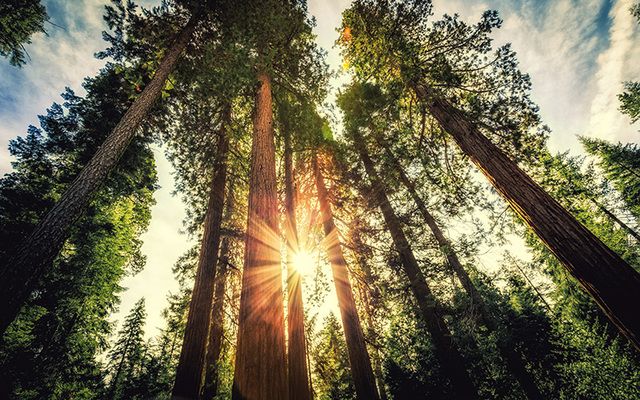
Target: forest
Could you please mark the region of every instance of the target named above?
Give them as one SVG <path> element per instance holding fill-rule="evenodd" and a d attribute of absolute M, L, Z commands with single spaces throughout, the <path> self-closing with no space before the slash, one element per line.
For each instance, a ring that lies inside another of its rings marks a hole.
<path fill-rule="evenodd" d="M 532 95 L 533 83 L 510 44 L 497 46 L 494 39 L 504 22 L 499 11 L 485 10 L 469 21 L 457 14 L 442 14 L 430 0 L 354 0 L 345 7 L 332 33 L 341 64 L 337 72 L 317 40 L 316 21 L 305 0 L 163 0 L 150 7 L 148 1 L 108 0 L 102 7 L 102 68 L 77 88 L 68 87 L 24 132 L 13 132 L 9 142 L 10 168 L 0 179 L 0 399 L 101 399 L 252 400 L 527 399 L 640 399 L 640 145 L 581 135 L 577 152 L 555 152 L 548 144 L 554 136 Z M 126 279 L 153 268 L 144 247 L 159 189 L 157 148 L 170 161 L 177 196 L 186 208 L 181 234 L 191 239 L 188 251 L 172 262 L 175 285 L 163 304 L 162 326 L 148 326 L 148 300 L 125 285 Z M 48 12 L 50 1 L 4 0 L 0 4 L 0 62 L 15 71 L 25 71 L 34 60 L 29 45 L 38 36 L 46 46 L 49 32 L 60 28 Z M 640 118 L 640 78 L 625 83 L 615 107 L 635 128 Z M 640 31 L 640 3 L 629 2 L 624 11 Z M 132 309 L 120 309 L 124 295 L 137 299 Z"/>

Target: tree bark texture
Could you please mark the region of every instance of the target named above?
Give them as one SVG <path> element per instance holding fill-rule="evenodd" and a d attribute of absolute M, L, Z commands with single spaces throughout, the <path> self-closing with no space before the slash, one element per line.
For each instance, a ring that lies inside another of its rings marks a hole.
<path fill-rule="evenodd" d="M 295 197 L 293 165 L 293 154 L 291 132 L 285 129 L 284 134 L 285 197 L 285 233 L 287 245 L 287 265 L 288 277 L 287 281 L 288 291 L 288 346 L 289 398 L 299 400 L 311 400 L 311 394 L 308 377 L 303 301 L 302 296 L 302 283 L 300 274 L 296 269 L 293 255 L 299 250 L 299 246 L 295 213 Z"/>
<path fill-rule="evenodd" d="M 335 225 L 324 179 L 319 167 L 316 154 L 312 159 L 312 168 L 315 176 L 317 192 L 322 216 L 325 235 L 325 244 L 332 270 L 347 346 L 351 370 L 358 399 L 378 399 L 377 387 L 365 341 L 363 331 L 357 311 L 351 284 L 349 278 L 346 261 L 343 254 L 337 229 Z"/>
<path fill-rule="evenodd" d="M 591 296 L 610 320 L 635 347 L 640 351 L 640 315 L 637 311 L 637 306 L 640 302 L 640 274 L 580 223 L 556 201 L 537 184 L 502 151 L 477 129 L 465 114 L 440 97 L 428 85 L 415 85 L 416 93 L 439 123 L 454 139 L 462 150 L 482 172 L 496 189 L 508 202 L 514 210 L 535 233 L 571 274 Z"/>
<path fill-rule="evenodd" d="M 356 133 L 354 141 L 356 147 L 372 185 L 372 193 L 382 212 L 385 223 L 391 235 L 396 250 L 399 254 L 403 268 L 409 280 L 411 288 L 433 343 L 435 353 L 439 360 L 445 374 L 451 381 L 451 386 L 456 398 L 477 399 L 478 394 L 465 367 L 464 360 L 453 342 L 451 334 L 438 310 L 437 301 L 431 291 L 419 266 L 407 239 L 401 227 L 400 221 L 395 213 L 387 196 L 382 183 L 378 176 L 361 135 Z"/>
<path fill-rule="evenodd" d="M 198 399 L 201 389 L 210 322 L 211 311 L 214 299 L 214 286 L 220 239 L 227 175 L 227 157 L 229 141 L 227 129 L 231 119 L 231 108 L 229 104 L 224 111 L 223 120 L 225 125 L 220 132 L 214 170 L 204 224 L 204 228 L 196 273 L 179 361 L 176 372 L 176 378 L 172 393 L 173 399 Z"/>
<path fill-rule="evenodd" d="M 258 73 L 259 86 L 256 93 L 253 121 L 253 137 L 249 183 L 248 219 L 239 316 L 238 336 L 233 388 L 233 399 L 265 400 L 270 399 L 288 399 L 288 391 L 284 323 L 284 310 L 278 217 L 271 84 L 270 76 L 265 73 Z"/>
<path fill-rule="evenodd" d="M 167 79 L 190 40 L 198 22 L 195 14 L 178 35 L 162 60 L 153 78 L 140 95 L 129 108 L 118 124 L 58 201 L 39 223 L 35 229 L 16 251 L 15 255 L 4 267 L 0 274 L 0 318 L 0 335 L 4 333 L 9 324 L 14 320 L 21 307 L 60 251 L 74 223 L 80 218 L 96 192 L 109 174 L 116 166 L 135 134 L 138 127 L 147 115 L 159 97 Z"/>

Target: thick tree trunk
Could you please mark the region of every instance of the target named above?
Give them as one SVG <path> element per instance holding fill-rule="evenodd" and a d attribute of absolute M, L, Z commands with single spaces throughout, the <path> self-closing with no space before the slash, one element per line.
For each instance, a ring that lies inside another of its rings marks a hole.
<path fill-rule="evenodd" d="M 296 219 L 295 214 L 294 179 L 293 170 L 293 153 L 290 132 L 285 129 L 284 134 L 285 196 L 285 204 L 286 218 L 285 222 L 287 247 L 288 295 L 288 351 L 289 395 L 290 399 L 303 400 L 311 400 L 311 395 L 308 378 L 304 316 L 301 282 L 301 277 L 293 262 L 293 256 L 299 249 Z"/>
<path fill-rule="evenodd" d="M 437 309 L 437 301 L 432 293 L 420 268 L 402 228 L 399 220 L 393 209 L 380 180 L 361 136 L 357 134 L 353 141 L 362 160 L 372 185 L 372 194 L 380 207 L 384 219 L 402 263 L 403 268 L 410 282 L 411 288 L 433 343 L 435 352 L 446 376 L 451 380 L 451 386 L 456 398 L 473 399 L 478 399 L 477 392 L 465 367 L 463 358 L 455 346 L 444 320 Z"/>
<path fill-rule="evenodd" d="M 238 336 L 233 391 L 233 399 L 267 400 L 268 399 L 288 399 L 282 283 L 278 218 L 272 107 L 271 82 L 270 77 L 265 73 L 258 73 L 259 87 L 256 94 L 249 189 L 248 223 L 246 241 L 239 316 Z"/>
<path fill-rule="evenodd" d="M 430 112 L 454 139 L 462 150 L 481 170 L 500 194 L 507 200 L 512 207 L 573 276 L 593 298 L 614 325 L 640 350 L 640 316 L 633 305 L 640 304 L 640 274 L 582 225 L 568 212 L 538 185 L 503 152 L 478 130 L 465 114 L 440 97 L 427 85 L 415 85 L 416 94 L 426 103 Z"/>
<path fill-rule="evenodd" d="M 186 324 L 183 344 L 176 372 L 176 378 L 172 394 L 173 399 L 197 399 L 201 388 L 212 305 L 217 263 L 224 203 L 227 172 L 228 134 L 226 125 L 220 133 L 214 170 L 204 224 L 204 229 L 195 280 Z M 231 109 L 230 105 L 225 109 L 223 119 L 225 124 L 229 124 L 231 117 Z"/>
<path fill-rule="evenodd" d="M 333 278 L 336 290 L 347 346 L 351 370 L 358 399 L 378 399 L 375 377 L 372 370 L 370 358 L 368 354 L 360 321 L 357 311 L 352 289 L 348 274 L 346 261 L 343 254 L 337 229 L 335 225 L 326 187 L 322 174 L 319 167 L 315 153 L 311 161 L 314 173 L 325 235 L 324 242 L 327 248 L 328 257 L 332 267 Z"/>
<path fill-rule="evenodd" d="M 472 309 L 479 314 L 481 323 L 491 331 L 497 332 L 500 328 L 499 323 L 492 315 L 486 303 L 475 286 L 456 254 L 451 243 L 441 230 L 436 221 L 417 192 L 415 185 L 406 174 L 401 164 L 393 154 L 388 146 L 384 146 L 384 142 L 377 138 L 379 143 L 386 151 L 393 164 L 394 169 L 398 172 L 401 181 L 413 199 L 425 221 L 434 236 L 439 247 L 472 302 Z M 501 354 L 505 361 L 509 370 L 519 383 L 523 391 L 529 400 L 540 400 L 544 398 L 531 375 L 527 370 L 522 357 L 505 343 L 501 341 L 497 344 Z"/>
<path fill-rule="evenodd" d="M 14 319 L 24 303 L 60 251 L 73 225 L 82 215 L 95 193 L 109 174 L 116 166 L 135 134 L 137 128 L 146 116 L 160 95 L 167 79 L 190 40 L 197 25 L 197 19 L 195 15 L 181 31 L 161 62 L 153 78 L 140 95 L 130 107 L 117 125 L 87 164 L 59 200 L 17 250 L 14 257 L 6 264 L 0 274 L 0 336 Z"/>
<path fill-rule="evenodd" d="M 214 301 L 211 312 L 208 343 L 204 365 L 205 375 L 201 399 L 206 400 L 212 400 L 216 395 L 218 391 L 219 374 L 218 371 L 218 363 L 222 348 L 222 342 L 224 330 L 224 299 L 226 286 L 227 272 L 227 266 L 229 255 L 230 237 L 223 237 L 218 262 L 218 268 L 215 281 Z"/>

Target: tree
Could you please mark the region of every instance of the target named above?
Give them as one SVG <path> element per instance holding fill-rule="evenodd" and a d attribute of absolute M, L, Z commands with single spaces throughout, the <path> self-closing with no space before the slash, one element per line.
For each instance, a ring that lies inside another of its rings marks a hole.
<path fill-rule="evenodd" d="M 45 8 L 39 0 L 9 0 L 0 4 L 0 56 L 8 58 L 11 65 L 19 67 L 26 64 L 28 55 L 24 46 L 26 44 L 30 44 L 32 35 L 39 32 L 45 33 L 44 24 L 49 19 Z"/>
<path fill-rule="evenodd" d="M 316 183 L 316 187 L 321 210 L 328 257 L 331 264 L 334 282 L 344 329 L 350 365 L 357 397 L 364 399 L 378 399 L 378 394 L 376 388 L 375 378 L 372 370 L 370 358 L 367 350 L 362 329 L 355 302 L 352 288 L 347 269 L 347 264 L 342 251 L 338 230 L 335 225 L 327 191 L 323 176 L 321 172 L 316 154 L 314 153 L 311 160 L 312 168 Z"/>
<path fill-rule="evenodd" d="M 120 399 L 131 398 L 129 394 L 130 390 L 135 387 L 134 383 L 140 374 L 144 357 L 146 352 L 146 345 L 144 341 L 144 327 L 146 315 L 144 298 L 141 298 L 134 306 L 123 322 L 123 326 L 118 333 L 118 339 L 108 354 L 110 378 L 107 398 Z"/>
<path fill-rule="evenodd" d="M 50 266 L 51 261 L 59 252 L 73 225 L 83 213 L 98 189 L 102 186 L 105 180 L 116 166 L 132 140 L 140 124 L 147 115 L 160 95 L 167 79 L 190 40 L 199 20 L 199 15 L 195 13 L 178 35 L 161 62 L 153 78 L 133 103 L 87 164 L 60 198 L 39 223 L 32 232 L 17 249 L 11 259 L 7 261 L 1 272 L 0 300 L 5 306 L 0 314 L 0 333 L 4 333 L 7 327 L 15 318 L 19 310 L 36 286 L 38 281 Z"/>
<path fill-rule="evenodd" d="M 82 396 L 101 389 L 100 370 L 96 357 L 105 349 L 112 326 L 108 323 L 109 315 L 116 309 L 122 288 L 119 283 L 125 275 L 138 273 L 144 265 L 145 259 L 140 250 L 141 244 L 140 236 L 148 227 L 156 182 L 155 165 L 147 137 L 137 137 L 132 142 L 119 165 L 93 199 L 85 215 L 80 218 L 64 247 L 64 251 L 56 258 L 13 324 L 6 331 L 0 351 L 3 376 L 0 380 L 8 386 L 2 393 L 11 392 L 18 398 L 46 398 Z M 62 96 L 65 103 L 52 105 L 46 115 L 40 117 L 40 128 L 30 127 L 27 135 L 11 141 L 10 150 L 16 159 L 13 171 L 0 180 L 0 220 L 2 224 L 0 254 L 4 260 L 11 255 L 13 241 L 26 236 L 60 193 L 69 185 L 78 171 L 129 105 L 130 87 L 115 70 L 113 66 L 108 66 L 95 77 L 85 80 L 86 97 L 78 97 L 69 88 Z"/>
<path fill-rule="evenodd" d="M 173 391 L 173 396 L 177 398 L 198 398 L 201 388 L 202 372 L 204 368 L 211 311 L 214 300 L 214 286 L 215 281 L 225 194 L 226 179 L 227 175 L 228 127 L 231 122 L 231 105 L 227 104 L 223 111 L 224 115 L 221 129 L 218 135 L 217 153 L 206 216 L 204 222 L 204 230 L 195 281 L 185 332 L 185 336 L 176 375 L 176 381 Z"/>
<path fill-rule="evenodd" d="M 637 145 L 631 144 L 624 145 L 620 143 L 614 144 L 601 140 L 582 137 L 581 142 L 588 153 L 598 159 L 597 164 L 604 172 L 607 179 L 611 181 L 616 189 L 620 193 L 625 204 L 637 221 L 640 221 L 640 149 Z"/>
<path fill-rule="evenodd" d="M 322 330 L 318 333 L 316 343 L 313 350 L 315 357 L 314 371 L 317 377 L 315 388 L 319 394 L 318 398 L 323 400 L 356 399 L 356 394 L 349 370 L 348 358 L 344 356 L 346 352 L 346 344 L 341 333 L 341 327 L 335 315 L 330 314 L 325 318 Z"/>
<path fill-rule="evenodd" d="M 430 13 L 430 5 L 426 3 L 422 8 L 406 7 L 401 3 L 389 8 L 386 2 L 356 2 L 345 14 L 342 28 L 349 28 L 348 39 L 343 37 L 344 50 L 358 75 L 362 77 L 372 71 L 390 71 L 391 75 L 380 77 L 384 81 L 395 80 L 414 92 L 417 97 L 445 131 L 452 136 L 459 147 L 482 172 L 496 189 L 562 263 L 570 274 L 579 281 L 583 289 L 590 294 L 610 320 L 636 347 L 640 348 L 640 319 L 627 305 L 640 302 L 640 275 L 618 255 L 605 245 L 563 208 L 537 184 L 501 149 L 482 132 L 480 126 L 495 134 L 506 121 L 492 124 L 483 122 L 478 110 L 473 109 L 474 104 L 483 104 L 481 99 L 474 100 L 466 112 L 452 103 L 455 97 L 447 98 L 447 81 L 439 76 L 434 62 L 443 61 L 455 62 L 455 56 L 463 55 L 461 68 L 477 67 L 470 70 L 480 75 L 484 59 L 480 56 L 490 48 L 490 40 L 481 33 L 500 25 L 496 13 L 487 12 L 475 30 L 471 28 L 460 37 L 467 38 L 457 43 L 455 37 L 441 49 L 431 50 L 421 40 L 426 36 L 439 34 L 438 30 L 426 32 L 426 19 Z M 488 119 L 512 118 L 529 112 L 527 107 L 513 107 L 499 100 L 487 104 L 495 105 L 493 115 Z M 481 92 L 494 97 L 502 82 L 495 82 L 501 75 L 488 79 Z M 371 49 L 373 43 L 380 44 L 378 51 L 385 53 L 383 57 L 372 57 L 358 49 Z M 514 72 L 514 80 L 506 83 L 513 83 L 520 92 L 527 91 L 528 85 Z M 437 57 L 446 57 L 449 46 L 453 51 L 451 59 L 443 60 Z M 511 117 L 505 116 L 509 108 L 517 112 Z M 521 132 L 517 129 L 506 129 L 515 136 Z M 498 66 L 514 69 L 512 63 Z M 458 81 L 450 86 L 465 87 Z M 387 66 L 378 70 L 379 64 L 387 62 Z M 471 77 L 477 82 L 483 75 Z M 445 89 L 438 88 L 442 79 Z M 456 78 L 465 79 L 463 72 Z"/>

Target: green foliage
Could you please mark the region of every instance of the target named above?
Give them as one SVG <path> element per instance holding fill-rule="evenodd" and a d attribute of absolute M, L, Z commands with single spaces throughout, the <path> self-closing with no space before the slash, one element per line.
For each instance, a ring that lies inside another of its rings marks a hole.
<path fill-rule="evenodd" d="M 0 56 L 8 58 L 11 65 L 19 67 L 27 63 L 28 54 L 23 45 L 30 44 L 33 34 L 40 32 L 45 33 L 44 24 L 48 19 L 46 10 L 39 0 L 7 0 L 0 3 Z"/>
<path fill-rule="evenodd" d="M 626 91 L 619 95 L 618 97 L 621 103 L 620 109 L 622 112 L 630 117 L 632 124 L 640 120 L 640 82 L 627 82 L 624 87 Z"/>
<path fill-rule="evenodd" d="M 621 194 L 622 198 L 628 209 L 635 217 L 637 221 L 640 221 L 640 147 L 633 144 L 612 144 L 602 140 L 595 139 L 591 139 L 583 137 L 581 141 L 586 151 L 591 155 L 597 157 L 597 164 L 604 172 L 608 180 L 612 182 L 617 191 Z"/>
<path fill-rule="evenodd" d="M 334 314 L 331 313 L 325 318 L 323 327 L 317 334 L 313 345 L 314 362 L 313 369 L 315 378 L 314 381 L 314 388 L 318 399 L 329 400 L 355 399 L 355 388 L 350 373 L 349 361 L 347 355 L 347 350 L 343 332 L 340 323 Z"/>

